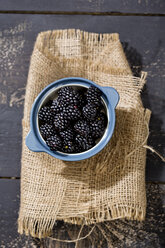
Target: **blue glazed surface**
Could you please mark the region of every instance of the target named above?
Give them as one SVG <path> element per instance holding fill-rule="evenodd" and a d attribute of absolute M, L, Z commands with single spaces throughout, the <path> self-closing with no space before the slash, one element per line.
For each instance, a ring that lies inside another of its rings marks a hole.
<path fill-rule="evenodd" d="M 102 150 L 109 141 L 112 136 L 114 130 L 115 124 L 115 108 L 119 100 L 119 95 L 115 89 L 111 87 L 104 87 L 100 86 L 89 80 L 82 78 L 69 77 L 71 78 L 64 78 L 56 81 L 50 84 L 45 88 L 41 92 L 37 97 L 34 102 L 31 110 L 30 123 L 30 131 L 26 138 L 26 144 L 29 149 L 35 152 L 45 152 L 52 156 L 62 160 L 69 161 L 77 161 L 89 158 L 89 157 L 93 156 Z M 60 87 L 65 85 L 69 85 L 69 84 L 73 85 L 77 85 L 81 86 L 88 87 L 92 85 L 98 88 L 102 91 L 102 98 L 105 103 L 107 111 L 108 120 L 108 124 L 105 132 L 102 138 L 96 146 L 85 152 L 76 154 L 66 154 L 59 152 L 52 152 L 43 139 L 40 134 L 38 124 L 38 112 L 45 98 L 53 91 Z"/>

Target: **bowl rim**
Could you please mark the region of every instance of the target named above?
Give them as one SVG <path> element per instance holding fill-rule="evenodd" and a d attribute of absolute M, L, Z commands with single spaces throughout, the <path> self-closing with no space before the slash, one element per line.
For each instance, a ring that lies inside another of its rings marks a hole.
<path fill-rule="evenodd" d="M 97 154 L 98 153 L 106 146 L 110 139 L 113 133 L 115 125 L 115 110 L 112 106 L 105 91 L 103 86 L 98 85 L 92 81 L 84 78 L 78 77 L 69 77 L 67 78 L 63 78 L 53 82 L 47 86 L 39 93 L 34 102 L 32 106 L 30 117 L 30 128 L 35 138 L 40 144 L 41 149 L 35 151 L 45 152 L 54 157 L 65 161 L 78 161 L 86 159 L 91 157 Z M 95 146 L 90 149 L 86 151 L 81 153 L 69 154 L 56 151 L 55 152 L 50 150 L 41 136 L 38 123 L 38 112 L 40 108 L 45 100 L 52 92 L 56 90 L 56 88 L 61 88 L 62 86 L 69 85 L 79 85 L 83 87 L 83 85 L 88 86 L 92 85 L 100 89 L 101 90 L 103 99 L 104 99 L 108 117 L 108 122 L 107 127 L 102 138 L 100 140 Z"/>

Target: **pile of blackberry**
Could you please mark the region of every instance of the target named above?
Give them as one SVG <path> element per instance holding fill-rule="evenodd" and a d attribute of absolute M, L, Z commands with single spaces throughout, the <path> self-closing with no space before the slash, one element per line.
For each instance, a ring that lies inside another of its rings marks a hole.
<path fill-rule="evenodd" d="M 57 98 L 49 102 L 44 106 L 40 110 L 38 115 L 40 131 L 41 134 L 46 143 L 52 151 L 58 151 L 66 153 L 78 153 L 86 151 L 90 149 L 95 146 L 98 139 L 102 137 L 104 133 L 107 122 L 107 118 L 104 112 L 104 108 L 103 103 L 101 97 L 101 91 L 97 88 L 93 86 L 89 87 L 88 89 L 82 88 L 81 91 L 73 89 L 71 86 L 65 86 L 59 89 Z"/>

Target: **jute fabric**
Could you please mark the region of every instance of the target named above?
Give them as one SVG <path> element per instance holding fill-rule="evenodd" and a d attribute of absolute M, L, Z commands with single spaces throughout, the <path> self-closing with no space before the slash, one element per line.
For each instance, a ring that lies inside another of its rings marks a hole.
<path fill-rule="evenodd" d="M 143 146 L 146 144 L 149 132 L 148 127 L 150 116 L 150 111 L 143 108 L 140 93 L 145 83 L 146 73 L 142 73 L 141 77 L 135 77 L 133 76 L 122 47 L 118 34 L 97 34 L 85 32 L 78 30 L 54 30 L 40 33 L 37 38 L 31 59 L 26 90 L 24 109 L 24 117 L 22 123 L 23 129 L 22 152 L 21 189 L 21 198 L 18 225 L 18 229 L 19 233 L 31 234 L 32 236 L 42 238 L 51 234 L 54 225 L 57 220 L 62 220 L 71 223 L 88 225 L 94 223 L 121 218 L 141 220 L 145 219 L 146 207 L 145 174 L 146 150 Z M 115 88 L 120 94 L 120 100 L 116 110 L 116 124 L 114 134 L 108 145 L 99 153 L 93 157 L 79 162 L 65 162 L 57 159 L 45 153 L 38 153 L 32 152 L 25 146 L 25 138 L 30 129 L 30 110 L 35 99 L 42 89 L 55 80 L 65 77 L 82 77 L 93 81 L 103 86 L 110 86 Z"/>

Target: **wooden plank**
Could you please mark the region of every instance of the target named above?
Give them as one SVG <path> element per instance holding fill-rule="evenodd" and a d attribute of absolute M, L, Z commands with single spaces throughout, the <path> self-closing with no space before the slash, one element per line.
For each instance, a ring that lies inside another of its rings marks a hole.
<path fill-rule="evenodd" d="M 143 99 L 145 106 L 152 110 L 152 117 L 150 127 L 150 139 L 149 144 L 157 150 L 163 155 L 165 155 L 163 148 L 165 133 L 165 117 L 163 113 L 165 104 L 165 96 L 164 94 L 165 86 L 163 78 L 165 73 L 164 62 L 165 64 L 165 44 L 164 24 L 165 20 L 163 17 L 129 17 L 124 16 L 117 17 L 113 16 L 55 15 L 28 15 L 0 14 L 1 29 L 0 36 L 1 45 L 0 58 L 1 67 L 0 82 L 0 100 L 1 104 L 0 113 L 0 143 L 1 147 L 0 160 L 0 176 L 8 177 L 20 175 L 21 134 L 21 123 L 23 108 L 23 101 L 30 57 L 32 52 L 34 42 L 38 33 L 45 30 L 51 29 L 78 28 L 86 31 L 102 33 L 118 32 L 129 61 L 137 75 L 141 69 L 148 71 L 148 81 L 143 93 Z M 147 180 L 152 181 L 165 181 L 165 169 L 160 160 L 148 151 L 147 170 Z"/>
<path fill-rule="evenodd" d="M 37 248 L 37 244 L 36 246 L 35 243 L 32 238 L 19 235 L 17 232 L 17 222 L 19 207 L 20 194 L 19 190 L 20 184 L 20 180 L 12 180 L 0 179 L 0 247 L 3 248 L 23 248 L 21 247 Z"/>
<path fill-rule="evenodd" d="M 17 11 L 41 11 L 45 12 L 49 11 L 60 12 L 83 12 L 92 13 L 90 12 L 99 13 L 109 12 L 132 13 L 165 13 L 165 4 L 164 0 L 159 0 L 155 1 L 151 0 L 144 1 L 140 0 L 132 0 L 131 2 L 126 0 L 117 0 L 119 1 L 114 0 L 108 1 L 110 0 L 69 0 L 71 1 L 63 0 L 60 1 L 56 0 L 50 0 L 46 2 L 43 0 L 38 0 L 32 1 L 26 0 L 22 1 L 18 0 L 13 1 L 11 0 L 6 1 L 4 0 L 0 0 L 0 10 Z"/>
<path fill-rule="evenodd" d="M 164 237 L 163 232 L 165 224 L 164 215 L 165 187 L 165 185 L 147 184 L 147 197 L 148 201 L 146 221 L 141 223 L 132 221 L 120 220 L 113 221 L 98 225 L 98 226 L 87 240 L 78 243 L 78 248 L 91 247 L 100 247 L 105 248 L 112 247 L 116 247 L 120 248 L 125 247 L 164 247 Z M 20 181 L 16 180 L 0 179 L 0 248 L 23 248 L 21 247 L 35 248 L 39 247 L 46 248 L 73 248 L 75 243 L 68 244 L 60 242 L 54 241 L 48 238 L 41 240 L 35 240 L 30 237 L 21 236 L 17 232 L 17 220 L 19 208 L 19 189 Z M 76 239 L 79 231 L 79 227 L 74 225 L 69 225 L 62 222 L 58 222 L 54 229 L 54 237 L 62 239 Z M 108 246 L 107 238 L 111 238 L 111 246 Z M 91 229 L 84 228 L 84 234 Z M 106 231 L 107 236 L 103 236 L 103 231 Z M 98 245 L 99 242 L 101 246 Z"/>

